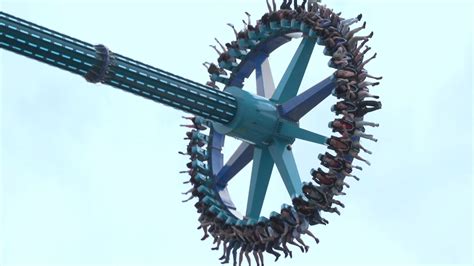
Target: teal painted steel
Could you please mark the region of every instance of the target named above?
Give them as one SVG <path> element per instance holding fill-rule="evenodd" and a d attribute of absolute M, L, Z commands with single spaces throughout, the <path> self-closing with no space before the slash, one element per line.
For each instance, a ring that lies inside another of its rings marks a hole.
<path fill-rule="evenodd" d="M 100 82 L 178 109 L 190 113 L 221 123 L 226 124 L 232 120 L 237 110 L 237 104 L 235 99 L 232 95 L 192 81 L 115 53 L 110 52 L 103 46 L 95 46 L 4 13 L 0 11 L 0 47 L 36 60 L 85 77 L 91 82 L 90 76 L 96 76 L 101 78 L 93 82 Z"/>
<path fill-rule="evenodd" d="M 301 128 L 295 123 L 291 122 L 285 122 L 287 123 L 282 123 L 279 132 L 280 135 L 285 138 L 294 138 L 320 144 L 325 144 L 327 139 L 327 137 Z"/>
<path fill-rule="evenodd" d="M 306 69 L 312 54 L 316 42 L 314 38 L 303 38 L 288 67 L 287 68 L 272 97 L 271 100 L 279 103 L 283 103 L 297 95 L 300 86 Z"/>
<path fill-rule="evenodd" d="M 269 101 L 268 99 L 252 94 L 237 87 L 228 87 L 226 91 L 233 95 L 237 99 L 239 106 L 235 118 L 231 123 L 225 124 L 213 123 L 214 128 L 217 132 L 237 138 L 256 145 L 268 145 L 272 140 L 273 135 L 278 125 L 278 113 L 275 104 Z"/>
<path fill-rule="evenodd" d="M 258 219 L 261 211 L 266 193 L 271 175 L 273 168 L 274 162 L 267 148 L 254 148 L 252 171 L 247 203 L 246 216 L 250 218 Z"/>
<path fill-rule="evenodd" d="M 288 147 L 285 142 L 276 141 L 268 147 L 270 153 L 272 158 L 275 163 L 284 183 L 291 198 L 302 194 L 301 189 L 302 185 L 300 177 L 292 151 Z"/>

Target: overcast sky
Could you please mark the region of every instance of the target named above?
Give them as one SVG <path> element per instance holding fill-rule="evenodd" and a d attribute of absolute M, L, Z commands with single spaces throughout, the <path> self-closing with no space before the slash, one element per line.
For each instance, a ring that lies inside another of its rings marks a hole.
<path fill-rule="evenodd" d="M 197 230 L 197 215 L 192 203 L 183 204 L 181 193 L 189 188 L 181 183 L 187 178 L 176 173 L 185 169 L 186 158 L 176 152 L 185 148 L 184 129 L 179 127 L 183 113 L 167 107 L 103 85 L 94 85 L 77 76 L 2 50 L 1 55 L 1 130 L 0 265 L 219 265 L 220 252 L 211 251 L 211 240 L 201 241 L 202 232 Z M 472 74 L 473 6 L 471 1 L 374 1 L 326 0 L 327 5 L 349 18 L 361 13 L 368 24 L 365 33 L 374 30 L 375 36 L 368 44 L 379 56 L 367 67 L 370 73 L 384 76 L 382 85 L 371 90 L 382 97 L 382 111 L 367 115 L 366 119 L 380 123 L 380 128 L 369 130 L 379 139 L 378 143 L 362 142 L 374 155 L 363 155 L 373 163 L 371 167 L 364 167 L 360 182 L 349 181 L 348 195 L 340 198 L 346 205 L 341 216 L 325 214 L 331 224 L 310 229 L 322 240 L 318 246 L 312 243 L 308 255 L 294 249 L 294 258 L 273 263 L 267 255 L 266 265 L 399 264 L 472 264 Z M 234 38 L 227 21 L 240 26 L 246 10 L 258 18 L 267 10 L 263 0 L 189 1 L 156 0 L 152 1 L 65 1 L 3 0 L 0 10 L 94 44 L 103 43 L 113 51 L 199 82 L 207 81 L 207 73 L 200 63 L 217 59 L 215 52 L 208 47 L 216 36 L 224 43 Z M 325 150 L 318 145 L 296 142 L 294 151 L 302 178 L 309 181 L 309 169 L 318 166 L 317 154 Z M 302 121 L 302 127 L 328 135 L 327 121 L 334 119 L 328 108 L 337 100 L 329 98 Z M 331 74 L 320 46 L 316 48 L 301 90 L 307 88 Z M 267 215 L 289 199 L 282 182 L 276 173 L 272 178 L 262 214 Z M 293 41 L 270 56 L 274 77 L 278 81 L 299 42 Z M 236 206 L 245 206 L 250 170 L 246 169 L 229 184 Z M 230 154 L 239 142 L 228 140 L 225 147 L 226 156 Z M 251 91 L 255 88 L 254 80 L 248 80 L 245 87 Z"/>

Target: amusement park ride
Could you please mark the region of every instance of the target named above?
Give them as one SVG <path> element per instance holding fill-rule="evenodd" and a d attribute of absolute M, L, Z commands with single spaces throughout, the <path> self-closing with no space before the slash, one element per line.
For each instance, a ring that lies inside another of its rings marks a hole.
<path fill-rule="evenodd" d="M 184 154 L 190 157 L 188 168 L 191 198 L 198 198 L 196 206 L 205 240 L 210 234 L 218 244 L 224 243 L 224 262 L 228 262 L 231 251 L 234 256 L 240 247 L 240 263 L 243 254 L 248 258 L 248 253 L 252 251 L 258 264 L 263 259 L 263 250 L 273 254 L 277 260 L 280 255 L 277 250 L 291 256 L 287 243 L 298 246 L 305 252 L 309 248 L 300 237 L 306 233 L 320 242 L 309 230 L 309 225 L 328 224 L 327 220 L 320 216 L 321 211 L 340 213 L 334 205 L 345 206 L 334 197 L 344 195 L 345 177 L 350 176 L 353 168 L 362 169 L 352 165 L 353 158 L 363 160 L 359 155 L 360 150 L 370 153 L 359 144 L 360 137 L 376 141 L 373 136 L 365 133 L 365 127 L 379 125 L 362 120 L 367 113 L 381 108 L 381 102 L 367 99 L 379 97 L 369 94 L 368 87 L 378 85 L 378 82 L 368 82 L 365 78 L 382 79 L 368 74 L 364 67 L 374 56 L 364 61 L 364 55 L 370 48 L 364 46 L 373 35 L 355 36 L 357 32 L 365 28 L 365 24 L 350 30 L 349 26 L 360 21 L 362 16 L 347 19 L 315 1 L 298 5 L 290 0 L 277 9 L 275 3 L 267 3 L 269 12 L 265 14 L 252 26 L 250 18 L 241 31 L 234 30 L 236 39 L 214 48 L 220 53 L 217 63 L 205 63 L 211 80 L 203 85 L 113 52 L 103 45 L 92 45 L 0 11 L 0 44 L 2 48 L 84 77 L 88 82 L 105 84 L 192 114 L 184 118 L 191 121 L 186 137 L 190 141 Z M 301 181 L 291 146 L 298 139 L 327 146 L 333 153 L 320 154 L 318 158 L 326 169 L 311 169 L 312 178 L 316 184 Z M 323 136 L 305 129 L 299 125 L 299 120 L 330 95 L 341 99 L 331 108 L 338 116 L 328 124 L 339 136 Z M 298 95 L 299 88 L 316 44 L 324 46 L 324 54 L 330 58 L 328 66 L 337 69 L 332 75 Z M 283 204 L 280 210 L 272 212 L 268 218 L 260 214 L 274 164 L 284 182 L 293 206 Z M 302 39 L 280 82 L 275 86 L 271 76 L 268 58 L 271 53 L 293 39 Z M 235 207 L 228 192 L 227 184 L 252 161 L 251 178 L 246 211 L 242 215 Z M 222 151 L 226 137 L 232 137 L 243 142 L 225 163 Z M 255 71 L 257 95 L 243 89 L 244 82 Z"/>

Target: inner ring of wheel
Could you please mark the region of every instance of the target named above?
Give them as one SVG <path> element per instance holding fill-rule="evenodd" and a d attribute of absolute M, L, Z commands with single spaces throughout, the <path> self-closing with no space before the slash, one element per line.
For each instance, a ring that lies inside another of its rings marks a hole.
<path fill-rule="evenodd" d="M 250 76 L 255 71 L 257 66 L 261 65 L 269 56 L 274 51 L 283 45 L 291 41 L 293 38 L 286 35 L 293 33 L 301 33 L 303 34 L 302 38 L 309 38 L 302 30 L 290 29 L 280 31 L 278 35 L 271 36 L 267 39 L 258 43 L 245 57 L 231 73 L 230 77 L 226 86 L 234 86 L 242 88 L 244 80 Z M 209 174 L 214 182 L 214 190 L 218 196 L 226 210 L 236 218 L 243 219 L 243 215 L 237 211 L 237 209 L 230 196 L 227 186 L 227 182 L 223 184 L 215 181 L 218 174 L 224 166 L 223 161 L 223 155 L 221 152 L 224 145 L 225 135 L 218 132 L 211 127 L 209 135 L 209 141 L 207 149 L 209 156 Z M 242 161 L 248 162 L 246 164 L 252 160 L 253 153 L 253 149 L 249 149 L 242 155 L 246 158 Z M 353 158 L 348 156 L 346 160 L 351 162 Z M 317 38 L 317 36 L 313 36 L 313 38 Z"/>

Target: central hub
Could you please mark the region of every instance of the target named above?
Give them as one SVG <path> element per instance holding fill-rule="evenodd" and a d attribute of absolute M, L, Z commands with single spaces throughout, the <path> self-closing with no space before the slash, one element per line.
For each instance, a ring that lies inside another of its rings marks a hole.
<path fill-rule="evenodd" d="M 256 95 L 254 95 L 237 87 L 228 87 L 225 92 L 231 93 L 237 100 L 237 111 L 235 116 L 231 122 L 227 124 L 224 124 L 213 122 L 213 126 L 216 131 L 222 134 L 228 135 L 252 144 L 259 146 L 266 146 L 272 143 L 273 139 L 277 137 L 281 140 L 290 143 L 294 143 L 294 138 L 286 137 L 279 134 L 279 130 L 283 123 L 293 123 L 280 118 L 276 105 L 266 98 Z"/>

